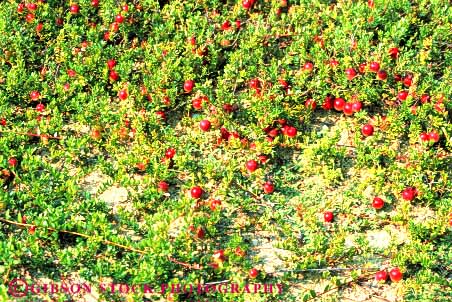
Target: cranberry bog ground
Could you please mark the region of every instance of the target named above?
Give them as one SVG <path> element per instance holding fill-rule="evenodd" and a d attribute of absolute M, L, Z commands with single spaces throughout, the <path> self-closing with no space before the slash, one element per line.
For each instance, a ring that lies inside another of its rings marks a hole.
<path fill-rule="evenodd" d="M 195 1 L 111 0 L 9 0 L 0 2 L 0 250 L 0 301 L 237 301 L 241 302 L 296 301 L 452 301 L 452 10 L 450 1 L 382 1 L 199 0 Z"/>

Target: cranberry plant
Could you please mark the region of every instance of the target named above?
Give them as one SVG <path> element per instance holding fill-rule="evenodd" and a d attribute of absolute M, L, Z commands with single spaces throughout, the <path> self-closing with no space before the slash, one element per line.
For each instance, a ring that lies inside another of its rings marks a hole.
<path fill-rule="evenodd" d="M 447 301 L 451 298 L 452 156 L 452 48 L 452 9 L 448 1 L 322 1 L 252 0 L 234 1 L 46 0 L 26 1 L 13 0 L 0 2 L 0 133 L 0 271 L 3 276 L 0 295 L 9 301 L 8 282 L 15 278 L 60 280 L 74 275 L 95 285 L 107 278 L 117 283 L 148 284 L 160 289 L 161 284 L 256 283 L 283 283 L 283 293 L 238 295 L 225 293 L 180 294 L 100 293 L 106 301 L 182 301 L 208 299 L 219 301 L 282 301 L 341 300 L 357 283 L 371 288 L 375 295 L 393 302 L 392 292 L 408 301 Z M 278 259 L 263 255 L 263 239 L 285 255 Z M 77 298 L 61 294 L 52 296 L 59 301 Z"/>

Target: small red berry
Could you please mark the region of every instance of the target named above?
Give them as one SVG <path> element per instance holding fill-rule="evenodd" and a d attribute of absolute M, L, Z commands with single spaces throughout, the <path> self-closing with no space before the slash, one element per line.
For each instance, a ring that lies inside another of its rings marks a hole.
<path fill-rule="evenodd" d="M 242 0 L 242 7 L 247 10 L 249 10 L 252 6 L 254 2 L 254 0 Z"/>
<path fill-rule="evenodd" d="M 36 26 L 36 31 L 39 32 L 43 29 L 43 23 L 39 22 L 41 23 L 37 23 L 39 24 Z"/>
<path fill-rule="evenodd" d="M 389 50 L 389 55 L 392 57 L 390 58 L 396 59 L 398 56 L 399 52 L 398 48 L 392 48 L 390 49 Z"/>
<path fill-rule="evenodd" d="M 40 97 L 40 92 L 38 91 L 32 91 L 30 94 L 30 96 L 31 100 L 35 101 L 39 99 Z"/>
<path fill-rule="evenodd" d="M 404 77 L 402 81 L 403 83 L 406 87 L 410 87 L 412 84 L 412 77 L 405 76 L 407 77 Z"/>
<path fill-rule="evenodd" d="M 343 109 L 343 113 L 348 116 L 349 116 L 353 115 L 354 111 L 353 110 L 353 104 L 349 102 L 346 102 L 344 105 Z"/>
<path fill-rule="evenodd" d="M 173 148 L 168 148 L 165 153 L 165 157 L 168 159 L 170 159 L 174 157 L 176 153 L 176 150 Z"/>
<path fill-rule="evenodd" d="M 266 194 L 270 194 L 274 192 L 274 187 L 273 183 L 272 183 L 268 181 L 266 182 L 265 182 L 263 186 L 264 192 Z"/>
<path fill-rule="evenodd" d="M 8 162 L 9 166 L 13 168 L 17 166 L 18 162 L 18 160 L 16 158 L 12 157 L 8 160 Z"/>
<path fill-rule="evenodd" d="M 253 268 L 249 271 L 249 276 L 254 279 L 255 278 L 258 276 L 259 272 L 257 269 Z"/>
<path fill-rule="evenodd" d="M 96 7 L 96 9 L 99 5 L 99 0 L 91 0 L 91 6 Z"/>
<path fill-rule="evenodd" d="M 281 130 L 282 134 L 287 135 L 286 131 L 289 126 L 290 125 L 283 125 L 281 128 Z"/>
<path fill-rule="evenodd" d="M 70 12 L 73 14 L 78 14 L 80 9 L 79 5 L 78 4 L 74 4 L 70 6 Z"/>
<path fill-rule="evenodd" d="M 334 96 L 327 96 L 324 101 L 322 105 L 322 108 L 326 110 L 331 110 L 333 108 L 334 104 Z"/>
<path fill-rule="evenodd" d="M 420 134 L 420 137 L 421 141 L 426 142 L 430 140 L 430 135 L 427 133 L 424 132 Z"/>
<path fill-rule="evenodd" d="M 18 13 L 22 13 L 24 9 L 25 5 L 24 3 L 20 3 L 19 5 L 18 3 L 17 11 Z"/>
<path fill-rule="evenodd" d="M 278 118 L 278 123 L 281 125 L 286 125 L 287 124 L 287 120 L 286 119 L 280 118 L 279 120 Z"/>
<path fill-rule="evenodd" d="M 411 187 L 406 187 L 402 192 L 402 198 L 405 200 L 410 201 L 414 200 L 417 195 L 417 190 L 415 188 Z"/>
<path fill-rule="evenodd" d="M 101 139 L 101 131 L 98 129 L 92 129 L 91 133 L 90 134 L 91 138 L 95 140 L 97 140 Z"/>
<path fill-rule="evenodd" d="M 28 10 L 33 11 L 37 9 L 37 4 L 33 3 L 28 3 L 26 6 Z"/>
<path fill-rule="evenodd" d="M 113 59 L 109 59 L 107 62 L 107 65 L 110 70 L 111 70 L 116 66 L 117 62 Z"/>
<path fill-rule="evenodd" d="M 429 133 L 428 132 L 429 139 L 435 142 L 435 143 L 439 141 L 440 139 L 440 135 L 437 133 L 439 132 L 433 131 Z"/>
<path fill-rule="evenodd" d="M 26 22 L 31 23 L 34 19 L 35 18 L 34 14 L 30 13 L 29 12 L 26 16 Z"/>
<path fill-rule="evenodd" d="M 192 105 L 194 109 L 198 110 L 202 109 L 202 99 L 200 98 L 196 98 L 192 100 Z"/>
<path fill-rule="evenodd" d="M 259 155 L 259 159 L 262 164 L 264 164 L 268 161 L 268 157 L 265 155 Z"/>
<path fill-rule="evenodd" d="M 403 275 L 402 273 L 398 267 L 391 269 L 389 273 L 390 278 L 392 282 L 398 282 L 403 279 Z"/>
<path fill-rule="evenodd" d="M 214 260 L 218 262 L 224 262 L 226 258 L 225 259 L 225 255 L 224 250 L 218 250 L 214 252 L 213 255 Z"/>
<path fill-rule="evenodd" d="M 340 62 L 335 59 L 331 59 L 329 63 L 332 68 L 336 68 L 339 64 L 339 63 Z"/>
<path fill-rule="evenodd" d="M 386 80 L 388 75 L 386 71 L 382 70 L 379 70 L 377 73 L 377 79 L 380 80 Z"/>
<path fill-rule="evenodd" d="M 333 105 L 334 105 L 335 110 L 340 111 L 342 111 L 344 107 L 345 103 L 345 100 L 342 98 L 336 98 L 334 101 Z"/>
<path fill-rule="evenodd" d="M 185 92 L 189 93 L 190 92 L 193 90 L 194 84 L 195 84 L 193 80 L 186 80 L 184 83 L 183 87 Z"/>
<path fill-rule="evenodd" d="M 260 87 L 260 83 L 259 79 L 255 78 L 253 79 L 251 79 L 249 83 L 250 88 L 257 89 L 261 88 Z"/>
<path fill-rule="evenodd" d="M 66 71 L 68 72 L 67 73 L 69 77 L 75 77 L 76 76 L 76 72 L 74 70 L 70 69 Z"/>
<path fill-rule="evenodd" d="M 202 188 L 198 186 L 196 186 L 192 188 L 190 192 L 192 198 L 198 199 L 202 197 L 203 192 Z"/>
<path fill-rule="evenodd" d="M 199 125 L 201 130 L 203 131 L 207 131 L 210 130 L 211 124 L 209 120 L 202 120 Z"/>
<path fill-rule="evenodd" d="M 373 126 L 369 124 L 365 124 L 365 126 L 364 124 L 361 130 L 363 135 L 366 136 L 372 136 L 374 132 L 374 128 Z"/>
<path fill-rule="evenodd" d="M 269 130 L 267 134 L 272 137 L 274 137 L 278 136 L 279 132 L 280 131 L 276 128 L 272 128 L 274 129 Z"/>
<path fill-rule="evenodd" d="M 376 72 L 375 73 L 379 71 L 380 69 L 380 64 L 377 62 L 371 62 L 369 66 L 369 70 L 372 72 Z"/>
<path fill-rule="evenodd" d="M 362 107 L 362 103 L 360 101 L 356 101 L 352 103 L 352 108 L 353 112 L 357 112 L 361 111 Z"/>
<path fill-rule="evenodd" d="M 403 101 L 407 99 L 408 95 L 408 92 L 404 90 L 402 91 L 400 91 L 397 96 L 399 100 Z"/>
<path fill-rule="evenodd" d="M 382 271 L 378 271 L 375 275 L 375 280 L 378 282 L 385 282 L 387 279 L 388 275 L 386 271 L 384 270 L 380 270 Z"/>
<path fill-rule="evenodd" d="M 234 252 L 235 254 L 236 255 L 240 257 L 246 256 L 245 255 L 245 251 L 243 250 L 238 246 L 237 246 Z"/>
<path fill-rule="evenodd" d="M 196 229 L 196 237 L 199 239 L 203 239 L 205 237 L 205 233 L 204 229 L 200 226 Z"/>
<path fill-rule="evenodd" d="M 166 120 L 166 115 L 164 111 L 158 111 L 154 113 L 156 114 L 156 115 L 159 119 Z"/>
<path fill-rule="evenodd" d="M 110 30 L 113 32 L 117 32 L 119 29 L 119 23 L 117 22 L 113 22 L 110 26 Z"/>
<path fill-rule="evenodd" d="M 158 189 L 163 192 L 168 192 L 169 188 L 169 184 L 168 183 L 164 181 L 160 181 L 158 185 Z"/>
<path fill-rule="evenodd" d="M 119 14 L 115 17 L 115 21 L 120 24 L 124 22 L 124 17 L 120 14 Z"/>
<path fill-rule="evenodd" d="M 126 90 L 124 88 L 122 91 L 121 89 L 118 93 L 118 95 L 119 99 L 124 100 L 126 100 L 128 96 L 128 94 Z"/>
<path fill-rule="evenodd" d="M 430 101 L 430 96 L 427 94 L 423 94 L 421 97 L 421 103 L 424 104 Z"/>
<path fill-rule="evenodd" d="M 29 234 L 31 234 L 31 235 L 35 233 L 36 227 L 37 226 L 32 225 L 34 226 L 31 226 L 28 230 Z"/>
<path fill-rule="evenodd" d="M 217 199 L 214 199 L 210 201 L 210 208 L 213 212 L 214 211 L 218 208 L 217 207 L 221 206 L 221 201 Z"/>
<path fill-rule="evenodd" d="M 305 102 L 305 107 L 312 110 L 315 110 L 317 105 L 315 101 L 312 99 L 307 99 Z"/>
<path fill-rule="evenodd" d="M 361 63 L 358 68 L 358 72 L 362 74 L 364 74 L 366 70 L 367 64 L 368 63 L 363 62 L 365 63 Z"/>
<path fill-rule="evenodd" d="M 283 79 L 279 79 L 278 81 L 281 86 L 285 89 L 288 89 L 289 87 L 289 85 L 287 81 Z"/>
<path fill-rule="evenodd" d="M 311 72 L 313 70 L 313 66 L 314 67 L 312 62 L 306 62 L 304 66 L 304 70 L 308 72 Z"/>
<path fill-rule="evenodd" d="M 380 209 L 384 207 L 384 200 L 382 198 L 378 197 L 374 197 L 373 201 L 372 202 L 372 207 L 376 209 Z"/>
<path fill-rule="evenodd" d="M 250 172 L 254 172 L 258 167 L 258 163 L 254 160 L 250 160 L 246 162 L 246 169 Z"/>
<path fill-rule="evenodd" d="M 329 211 L 325 211 L 327 212 L 324 212 L 324 221 L 327 222 L 332 222 L 334 218 L 334 216 L 333 212 Z"/>
<path fill-rule="evenodd" d="M 295 127 L 291 126 L 287 126 L 285 129 L 285 134 L 289 137 L 295 137 L 297 134 L 297 129 Z"/>
<path fill-rule="evenodd" d="M 171 98 L 170 100 L 169 96 L 164 96 L 162 100 L 163 104 L 167 106 L 169 106 L 171 103 Z"/>
<path fill-rule="evenodd" d="M 352 80 L 356 75 L 356 71 L 352 68 L 347 68 L 345 71 L 346 76 L 348 80 Z"/>
<path fill-rule="evenodd" d="M 113 81 L 117 81 L 119 79 L 119 75 L 116 71 L 112 70 L 109 73 L 109 78 Z"/>
<path fill-rule="evenodd" d="M 43 112 L 45 109 L 45 105 L 41 103 L 39 103 L 38 105 L 37 103 L 36 110 L 39 112 Z"/>
<path fill-rule="evenodd" d="M 222 30 L 229 30 L 231 27 L 232 26 L 230 21 L 228 20 L 227 20 L 223 22 L 222 27 L 221 25 Z"/>

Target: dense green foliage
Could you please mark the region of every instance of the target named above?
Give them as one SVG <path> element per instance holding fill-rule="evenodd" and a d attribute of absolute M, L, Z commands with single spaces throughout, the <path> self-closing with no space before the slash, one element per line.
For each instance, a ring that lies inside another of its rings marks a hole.
<path fill-rule="evenodd" d="M 284 283 L 284 295 L 253 295 L 209 294 L 216 301 L 290 301 L 315 299 L 339 301 L 344 290 L 359 281 L 374 285 L 381 295 L 393 290 L 408 301 L 449 301 L 451 297 L 452 256 L 451 251 L 452 176 L 452 10 L 449 1 L 266 1 L 258 0 L 247 10 L 242 2 L 225 0 L 171 1 L 132 0 L 124 2 L 101 0 L 96 8 L 91 0 L 65 1 L 37 1 L 36 9 L 16 0 L 0 1 L 0 204 L 0 273 L 4 276 L 0 294 L 8 300 L 8 282 L 14 278 L 25 278 L 25 271 L 34 278 L 47 277 L 55 281 L 72 272 L 94 285 L 104 278 L 127 284 L 204 283 L 226 280 L 237 283 Z M 255 239 L 267 237 L 290 255 L 276 272 L 265 272 L 264 261 L 258 255 Z M 404 280 L 376 286 L 373 282 L 375 270 L 400 267 Z M 335 97 L 362 104 L 362 109 L 349 115 L 328 106 Z M 333 267 L 357 268 L 353 271 L 298 274 L 293 271 Z M 382 231 L 391 237 L 387 245 L 370 242 L 369 233 Z M 296 286 L 320 279 L 327 288 L 295 291 Z M 382 80 L 373 72 L 369 62 L 378 62 L 388 79 Z M 386 202 L 382 209 L 373 209 L 370 203 L 378 195 Z M 201 199 L 193 198 L 190 190 L 197 185 L 204 190 Z M 362 126 L 369 123 L 374 127 L 373 135 L 363 135 Z M 125 301 L 126 295 L 105 295 L 108 301 Z M 414 199 L 404 198 L 403 189 L 415 188 Z M 199 122 L 206 119 L 212 124 L 208 131 L 201 131 Z M 333 222 L 324 222 L 324 211 L 334 212 Z M 95 190 L 87 187 L 89 175 L 95 175 Z M 175 301 L 196 301 L 191 297 L 176 294 Z M 254 159 L 259 167 L 252 173 L 246 163 Z M 225 252 L 225 261 L 212 256 L 219 249 Z M 357 75 L 347 80 L 346 70 L 352 67 Z M 251 268 L 260 270 L 255 280 L 248 275 Z M 140 293 L 128 298 L 138 302 L 144 299 Z M 187 80 L 194 80 L 193 90 L 189 89 Z M 108 199 L 104 193 L 110 190 L 114 196 Z M 60 295 L 58 302 L 70 298 Z M 176 155 L 167 153 L 173 147 Z"/>

